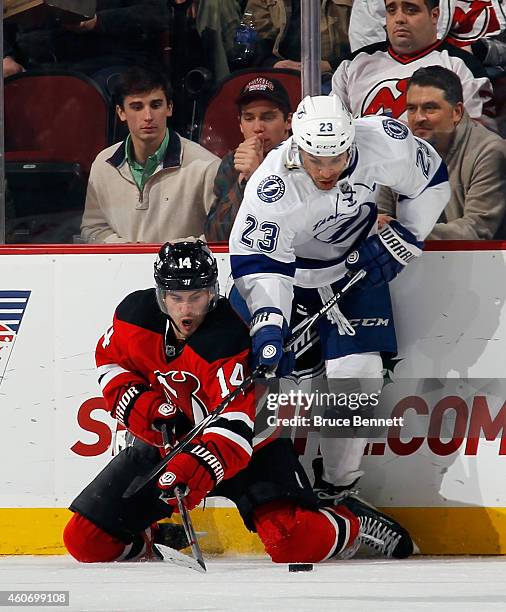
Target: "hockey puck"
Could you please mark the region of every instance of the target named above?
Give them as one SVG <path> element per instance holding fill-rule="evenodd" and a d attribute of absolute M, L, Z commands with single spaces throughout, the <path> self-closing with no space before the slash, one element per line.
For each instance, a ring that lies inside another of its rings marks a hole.
<path fill-rule="evenodd" d="M 309 563 L 292 563 L 294 564 L 289 564 L 288 567 L 289 572 L 305 572 L 312 571 L 313 569 L 313 564 Z"/>

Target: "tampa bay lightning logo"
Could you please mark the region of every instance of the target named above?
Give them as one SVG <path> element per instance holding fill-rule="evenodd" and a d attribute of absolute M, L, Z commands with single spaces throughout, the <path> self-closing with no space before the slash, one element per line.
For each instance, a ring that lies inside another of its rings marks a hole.
<path fill-rule="evenodd" d="M 376 221 L 377 211 L 375 204 L 371 203 L 364 203 L 352 214 L 338 214 L 318 222 L 313 229 L 314 233 L 313 235 L 316 240 L 329 244 L 339 245 L 341 249 L 346 250 L 351 249 L 356 242 L 359 236 L 366 236 Z"/>
<path fill-rule="evenodd" d="M 285 185 L 282 179 L 276 175 L 269 175 L 260 182 L 257 189 L 257 195 L 263 202 L 272 203 L 277 201 L 282 198 L 285 192 Z"/>
<path fill-rule="evenodd" d="M 398 121 L 394 119 L 389 118 L 383 120 L 383 126 L 386 133 L 391 137 L 398 140 L 406 139 L 408 135 L 408 129 L 405 125 Z"/>

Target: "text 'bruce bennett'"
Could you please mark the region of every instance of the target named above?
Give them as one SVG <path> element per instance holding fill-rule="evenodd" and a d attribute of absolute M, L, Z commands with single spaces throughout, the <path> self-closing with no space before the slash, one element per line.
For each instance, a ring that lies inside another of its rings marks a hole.
<path fill-rule="evenodd" d="M 404 427 L 404 417 L 380 418 L 363 417 L 357 414 L 351 418 L 339 417 L 334 417 L 330 418 L 316 415 L 312 417 L 296 416 L 289 418 L 280 418 L 273 414 L 267 417 L 267 423 L 269 426 L 280 427 L 294 426 L 299 427 L 386 427 Z"/>

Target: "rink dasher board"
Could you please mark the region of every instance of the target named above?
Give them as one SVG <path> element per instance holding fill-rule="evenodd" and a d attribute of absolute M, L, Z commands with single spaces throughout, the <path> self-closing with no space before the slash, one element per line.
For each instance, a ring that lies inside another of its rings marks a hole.
<path fill-rule="evenodd" d="M 93 352 L 97 338 L 109 327 L 115 305 L 129 292 L 152 285 L 153 253 L 68 253 L 0 255 L 0 291 L 31 291 L 18 333 L 7 348 L 0 343 L 0 404 L 4 434 L 4 457 L 14 458 L 0 464 L 0 553 L 53 553 L 62 551 L 61 530 L 69 515 L 65 507 L 110 458 L 110 443 L 115 424 L 103 408 L 95 372 Z M 506 268 L 504 250 L 428 252 L 391 285 L 400 352 L 391 378 L 503 378 L 506 337 L 504 272 Z M 363 459 L 366 475 L 362 480 L 362 494 L 405 522 L 426 554 L 504 553 L 506 526 L 506 485 L 496 476 L 504 470 L 501 442 L 504 431 L 500 430 L 494 440 L 480 439 L 475 454 L 467 454 L 465 441 L 447 455 L 437 454 L 425 439 L 416 451 L 402 456 L 378 440 Z M 244 530 L 236 511 L 224 500 L 208 500 L 206 511 L 194 510 L 196 528 L 211 534 L 203 542 L 205 551 L 261 551 L 258 539 Z M 221 287 L 228 284 L 229 263 L 227 253 L 218 253 Z M 309 440 L 303 461 L 307 467 L 316 441 Z M 501 409 L 497 398 L 490 398 L 491 419 Z M 37 524 L 36 536 L 25 529 L 28 524 Z"/>

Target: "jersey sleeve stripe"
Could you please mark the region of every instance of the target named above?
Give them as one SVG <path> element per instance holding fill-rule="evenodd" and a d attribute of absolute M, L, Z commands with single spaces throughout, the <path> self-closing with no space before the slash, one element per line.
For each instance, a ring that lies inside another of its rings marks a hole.
<path fill-rule="evenodd" d="M 221 414 L 219 420 L 224 419 L 232 421 L 232 420 L 243 421 L 253 432 L 254 424 L 252 419 L 248 417 L 245 413 L 239 412 L 227 412 Z"/>
<path fill-rule="evenodd" d="M 421 193 L 423 193 L 427 188 L 434 187 L 440 184 L 448 182 L 448 173 L 446 164 L 442 160 L 437 170 L 434 174 L 431 180 L 425 187 Z M 415 199 L 404 195 L 398 195 L 398 202 L 404 201 L 410 199 Z M 418 194 L 417 197 L 422 194 Z"/>
<path fill-rule="evenodd" d="M 446 164 L 442 160 L 438 169 L 427 186 L 426 189 L 448 181 L 448 173 Z"/>
<path fill-rule="evenodd" d="M 203 438 L 205 439 L 205 436 L 209 434 L 217 435 L 233 442 L 237 445 L 241 447 L 248 456 L 252 456 L 252 446 L 246 439 L 239 435 L 227 429 L 219 427 L 214 426 L 212 427 L 206 428 Z"/>
<path fill-rule="evenodd" d="M 116 364 L 107 364 L 107 365 L 98 366 L 97 370 L 99 375 L 98 381 L 102 392 L 109 383 L 113 379 L 117 376 L 124 373 L 129 373 L 129 371 Z"/>
<path fill-rule="evenodd" d="M 230 421 L 223 419 L 221 417 L 211 424 L 213 427 L 217 427 L 224 430 L 230 431 L 237 435 L 241 436 L 250 446 L 252 442 L 253 430 L 246 424 L 238 420 Z M 208 431 L 207 427 L 205 431 Z"/>
<path fill-rule="evenodd" d="M 233 278 L 239 278 L 253 274 L 265 273 L 282 275 L 291 278 L 295 276 L 296 267 L 295 262 L 287 263 L 275 260 L 264 255 L 258 254 L 253 254 L 249 255 L 231 255 L 230 260 Z"/>

